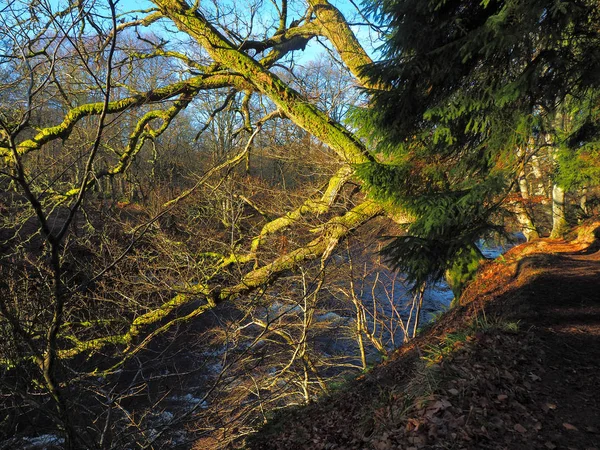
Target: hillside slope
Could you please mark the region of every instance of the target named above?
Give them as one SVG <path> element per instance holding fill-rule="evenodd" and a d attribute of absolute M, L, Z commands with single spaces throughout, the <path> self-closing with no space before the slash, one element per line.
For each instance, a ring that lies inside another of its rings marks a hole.
<path fill-rule="evenodd" d="M 400 349 L 388 361 L 335 394 L 312 405 L 279 415 L 248 442 L 251 449 L 525 449 L 600 449 L 600 254 L 598 242 L 600 223 L 594 222 L 580 228 L 577 238 L 569 242 L 543 239 L 514 248 L 504 256 L 483 266 L 476 281 L 463 294 L 460 306 L 446 314 L 410 344 Z"/>

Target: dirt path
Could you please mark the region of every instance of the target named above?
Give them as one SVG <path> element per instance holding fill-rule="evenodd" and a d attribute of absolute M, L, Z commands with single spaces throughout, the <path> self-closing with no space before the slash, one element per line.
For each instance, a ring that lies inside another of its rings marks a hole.
<path fill-rule="evenodd" d="M 503 257 L 486 265 L 461 299 L 461 307 L 452 310 L 408 345 L 399 350 L 389 361 L 330 397 L 296 411 L 286 413 L 270 423 L 251 443 L 250 449 L 458 449 L 485 449 L 504 450 L 555 449 L 600 450 L 600 254 L 597 237 L 600 224 L 593 224 L 574 242 L 541 240 L 512 249 Z"/>
<path fill-rule="evenodd" d="M 583 251 L 558 243 L 553 246 L 557 254 L 536 259 L 543 271 L 532 279 L 522 289 L 523 300 L 529 307 L 519 314 L 526 323 L 535 327 L 533 331 L 542 342 L 545 355 L 545 373 L 536 388 L 541 404 L 551 409 L 544 417 L 543 426 L 549 443 L 560 448 L 600 448 L 600 251 Z M 536 267 L 535 255 L 530 262 Z"/>

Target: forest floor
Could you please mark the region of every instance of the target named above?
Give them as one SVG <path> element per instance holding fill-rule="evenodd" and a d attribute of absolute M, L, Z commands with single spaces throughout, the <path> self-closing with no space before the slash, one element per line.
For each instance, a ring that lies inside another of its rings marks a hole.
<path fill-rule="evenodd" d="M 425 329 L 417 338 L 397 351 L 385 362 L 331 395 L 311 405 L 279 414 L 249 441 L 249 448 L 258 449 L 515 449 L 600 449 L 600 226 L 596 221 L 580 228 L 577 238 L 569 241 L 542 239 L 516 247 L 503 256 L 484 265 L 478 276 L 461 297 L 461 303 Z"/>

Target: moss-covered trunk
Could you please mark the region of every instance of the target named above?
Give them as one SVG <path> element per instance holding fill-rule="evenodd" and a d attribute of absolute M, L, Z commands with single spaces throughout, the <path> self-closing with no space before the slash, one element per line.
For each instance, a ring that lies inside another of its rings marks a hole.
<path fill-rule="evenodd" d="M 371 159 L 367 151 L 360 141 L 341 125 L 331 119 L 273 73 L 235 46 L 202 15 L 186 3 L 180 0 L 152 0 L 167 17 L 181 30 L 193 38 L 207 51 L 214 61 L 232 71 L 240 74 L 256 87 L 258 91 L 267 96 L 283 111 L 285 115 L 295 123 L 332 148 L 342 161 L 353 164 L 364 163 Z"/>

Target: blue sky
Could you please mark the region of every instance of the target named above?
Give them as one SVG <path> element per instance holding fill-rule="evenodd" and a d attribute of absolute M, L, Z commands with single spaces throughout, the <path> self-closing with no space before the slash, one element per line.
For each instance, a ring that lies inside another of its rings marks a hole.
<path fill-rule="evenodd" d="M 377 52 L 370 43 L 376 42 L 376 36 L 370 35 L 367 27 L 362 27 L 354 26 L 353 30 L 365 48 L 373 57 Z M 361 22 L 363 21 L 357 14 L 356 8 L 347 0 L 330 0 L 332 4 L 336 6 L 351 22 Z M 318 55 L 325 52 L 322 46 L 313 39 L 302 54 L 296 54 L 295 56 L 299 63 L 313 59 Z M 145 0 L 120 0 L 117 7 L 122 11 L 147 9 L 153 7 L 152 2 Z M 304 2 L 290 2 L 290 6 L 288 14 L 288 22 L 292 20 L 300 18 L 300 15 L 304 13 Z M 227 5 L 244 5 L 236 7 L 243 12 L 247 12 L 247 4 L 238 0 L 224 0 L 220 3 Z M 261 11 L 264 14 L 271 10 L 271 14 L 275 15 L 276 12 L 269 0 L 265 0 L 263 8 Z M 213 3 L 205 0 L 200 0 L 200 5 Z M 355 3 L 360 6 L 361 0 L 357 0 Z"/>
<path fill-rule="evenodd" d="M 295 52 L 294 56 L 296 63 L 302 64 L 315 59 L 320 55 L 326 53 L 322 46 L 314 38 L 308 45 L 304 52 Z M 370 33 L 368 27 L 353 26 L 353 30 L 369 54 L 376 58 L 377 51 L 373 46 L 377 46 L 376 36 Z M 118 0 L 117 8 L 121 12 L 138 11 L 154 7 L 153 3 L 147 0 Z M 364 22 L 357 13 L 356 9 L 349 0 L 330 0 L 331 3 L 341 10 L 350 22 Z M 266 21 L 275 20 L 277 12 L 271 2 L 279 0 L 262 0 L 262 6 L 257 19 Z M 307 8 L 303 0 L 289 1 L 288 22 L 301 17 Z M 232 7 L 236 7 L 242 15 L 248 13 L 249 5 L 252 0 L 218 0 L 221 5 Z M 68 0 L 46 0 L 56 9 L 66 4 Z M 154 25 L 149 28 L 155 33 L 159 35 L 164 33 L 162 26 Z M 94 3 L 98 6 L 106 5 L 106 0 L 83 0 L 89 4 Z M 201 7 L 210 8 L 213 0 L 199 0 Z M 354 3 L 360 6 L 361 0 L 356 0 Z M 191 4 L 195 0 L 186 0 Z M 134 15 L 143 16 L 142 12 Z"/>

